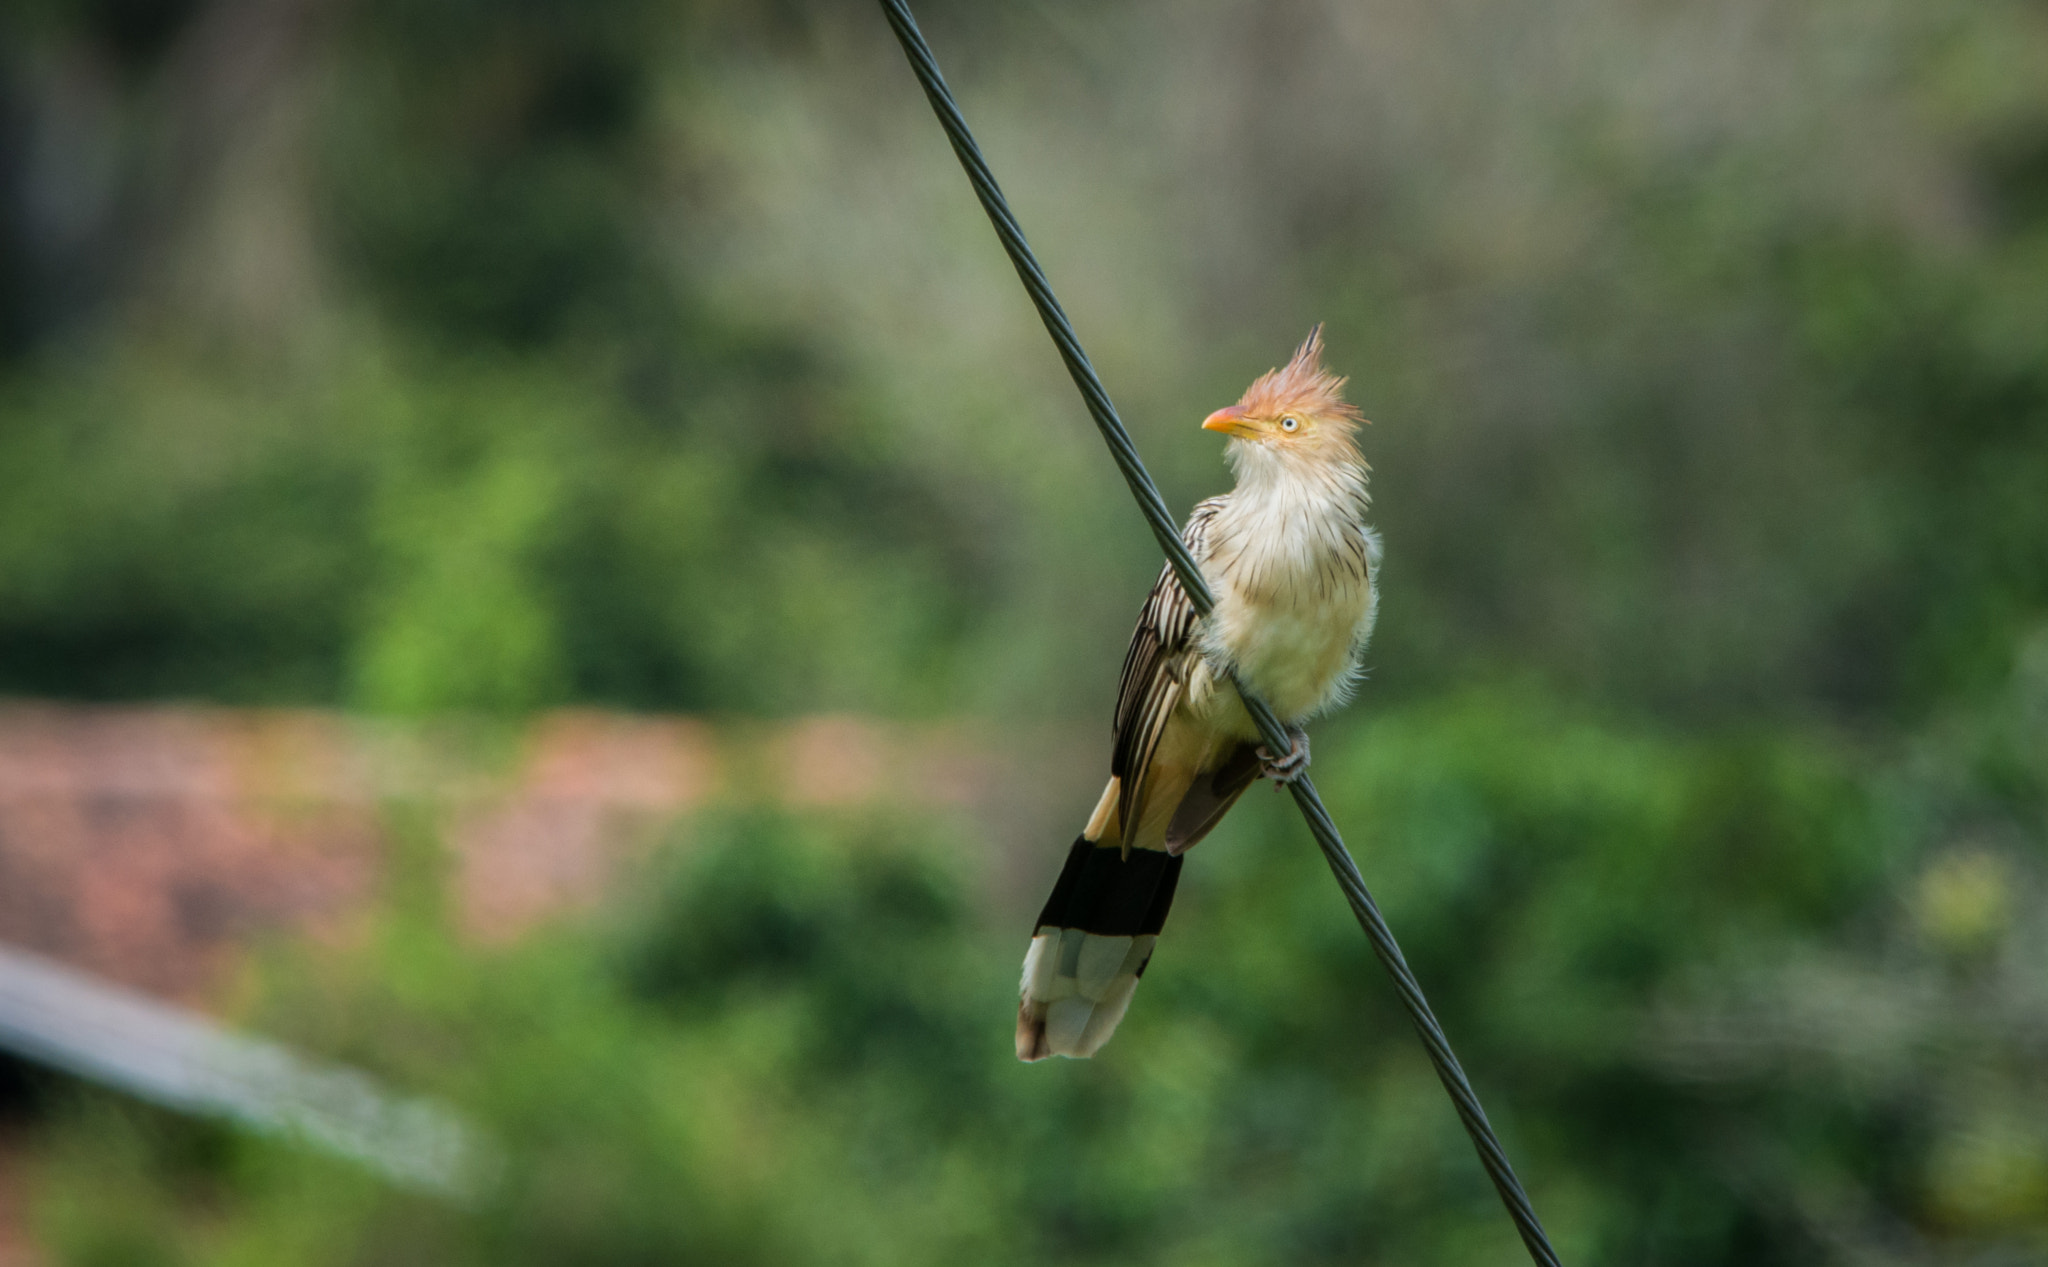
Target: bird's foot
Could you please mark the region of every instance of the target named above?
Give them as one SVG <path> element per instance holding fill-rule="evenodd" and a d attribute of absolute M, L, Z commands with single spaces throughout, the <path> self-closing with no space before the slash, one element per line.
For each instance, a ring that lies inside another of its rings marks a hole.
<path fill-rule="evenodd" d="M 1277 787 L 1293 782 L 1306 773 L 1311 763 L 1310 744 L 1305 731 L 1297 727 L 1288 727 L 1290 751 L 1276 759 L 1265 745 L 1258 748 L 1256 754 L 1260 762 L 1260 777 L 1272 779 Z"/>

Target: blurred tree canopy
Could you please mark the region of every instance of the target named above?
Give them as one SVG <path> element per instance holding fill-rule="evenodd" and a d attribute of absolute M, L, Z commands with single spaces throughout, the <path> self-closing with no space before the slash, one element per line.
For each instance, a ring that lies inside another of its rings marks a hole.
<path fill-rule="evenodd" d="M 663 708 L 1091 709 L 1108 669 L 1070 684 L 1052 665 L 1112 661 L 1148 552 L 870 14 L 831 6 L 691 3 L 46 3 L 12 8 L 0 70 L 4 370 L 0 370 L 0 687 L 14 692 L 511 709 L 571 698 Z M 1143 3 L 926 15 L 1168 489 L 1183 504 L 1221 481 L 1212 443 L 1189 427 L 1321 318 L 1371 417 L 1394 606 L 1375 662 L 1402 696 L 1509 669 L 1615 703 L 1720 720 L 1760 714 L 1916 719 L 1949 695 L 1995 690 L 2048 600 L 2048 366 L 2037 333 L 2048 258 L 2048 91 L 2037 86 L 2042 18 L 2033 4 L 1642 9 L 1613 0 L 1505 13 L 1297 4 L 1171 19 Z"/>
<path fill-rule="evenodd" d="M 1364 410 L 1388 555 L 1384 612 L 1364 700 L 1319 738 L 1317 771 L 1567 1254 L 1579 1263 L 2028 1263 L 2048 1252 L 2048 1102 L 2042 1099 L 2048 762 L 2048 9 L 2038 0 L 1769 3 L 1045 0 L 918 6 L 967 110 L 1173 505 L 1220 489 L 1222 464 L 1196 424 L 1320 320 Z M 763 715 L 838 708 L 1099 725 L 1131 616 L 1158 562 L 875 12 L 802 0 L 31 0 L 0 11 L 0 693 L 510 714 L 566 702 Z M 508 1170 L 475 1212 L 418 1205 L 299 1154 L 83 1104 L 46 1179 L 46 1238 L 65 1262 L 1507 1262 L 1515 1248 L 1356 932 L 1283 814 L 1251 806 L 1206 848 L 1125 1035 L 1089 1067 L 1009 1065 L 1005 1012 L 1023 898 L 994 900 L 952 827 L 731 811 L 705 824 L 631 918 L 488 956 L 400 909 L 372 948 L 342 964 L 283 962 L 258 1017 L 293 1038 L 449 1095 L 504 1137 Z"/>

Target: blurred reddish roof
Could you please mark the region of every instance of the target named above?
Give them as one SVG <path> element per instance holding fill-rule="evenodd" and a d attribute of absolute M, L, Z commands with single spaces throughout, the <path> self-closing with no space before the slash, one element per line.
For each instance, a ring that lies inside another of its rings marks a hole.
<path fill-rule="evenodd" d="M 988 765 L 953 727 L 900 727 L 851 717 L 821 717 L 728 737 L 692 719 L 573 712 L 545 715 L 515 733 L 449 724 L 400 725 L 318 712 L 0 704 L 0 939 L 159 995 L 203 1005 L 226 985 L 238 951 L 252 940 L 285 932 L 342 937 L 373 908 L 401 807 L 425 807 L 453 850 L 458 918 L 473 936 L 508 937 L 549 915 L 595 903 L 621 862 L 670 830 L 677 817 L 724 793 L 816 806 L 889 799 L 968 805 L 988 783 Z"/>

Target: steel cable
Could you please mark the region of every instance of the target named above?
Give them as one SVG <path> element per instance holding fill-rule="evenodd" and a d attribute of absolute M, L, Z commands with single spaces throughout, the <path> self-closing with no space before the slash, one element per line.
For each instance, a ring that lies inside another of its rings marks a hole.
<path fill-rule="evenodd" d="M 1178 529 L 1043 272 L 947 86 L 905 0 L 880 0 L 881 6 L 978 197 L 1151 530 L 1197 613 L 1207 616 L 1214 600 Z M 1330 868 L 1382 966 L 1388 972 L 1431 1061 L 1533 1261 L 1543 1267 L 1558 1267 L 1559 1261 L 1450 1044 L 1310 779 L 1305 775 L 1288 785 Z M 1238 685 L 1247 709 L 1270 751 L 1288 751 L 1291 739 L 1267 704 Z"/>

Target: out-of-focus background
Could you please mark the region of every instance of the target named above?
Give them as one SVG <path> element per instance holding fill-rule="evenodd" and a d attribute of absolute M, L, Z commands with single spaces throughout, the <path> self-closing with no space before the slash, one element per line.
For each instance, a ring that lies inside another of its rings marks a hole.
<path fill-rule="evenodd" d="M 1123 1031 L 1096 1061 L 1020 1067 L 1010 1052 L 1015 969 L 1034 910 L 1103 775 L 1113 675 L 1156 555 L 874 9 L 802 0 L 22 0 L 0 16 L 0 944 L 72 970 L 52 998 L 118 986 L 437 1106 L 475 1145 L 460 1197 L 408 1185 L 300 1129 L 253 1130 L 92 1063 L 122 1027 L 60 1051 L 15 1037 L 0 1070 L 0 1264 L 1512 1263 L 1520 1252 L 1378 969 L 1285 799 L 1258 793 L 1193 856 L 1168 936 Z M 1195 426 L 1320 321 L 1364 411 L 1387 555 L 1381 628 L 1358 703 L 1316 730 L 1316 775 L 1571 1264 L 2024 1264 L 2048 1254 L 2048 5 L 1935 1 L 928 1 L 925 28 L 1167 496 L 1179 511 L 1227 483 L 1216 441 Z"/>

